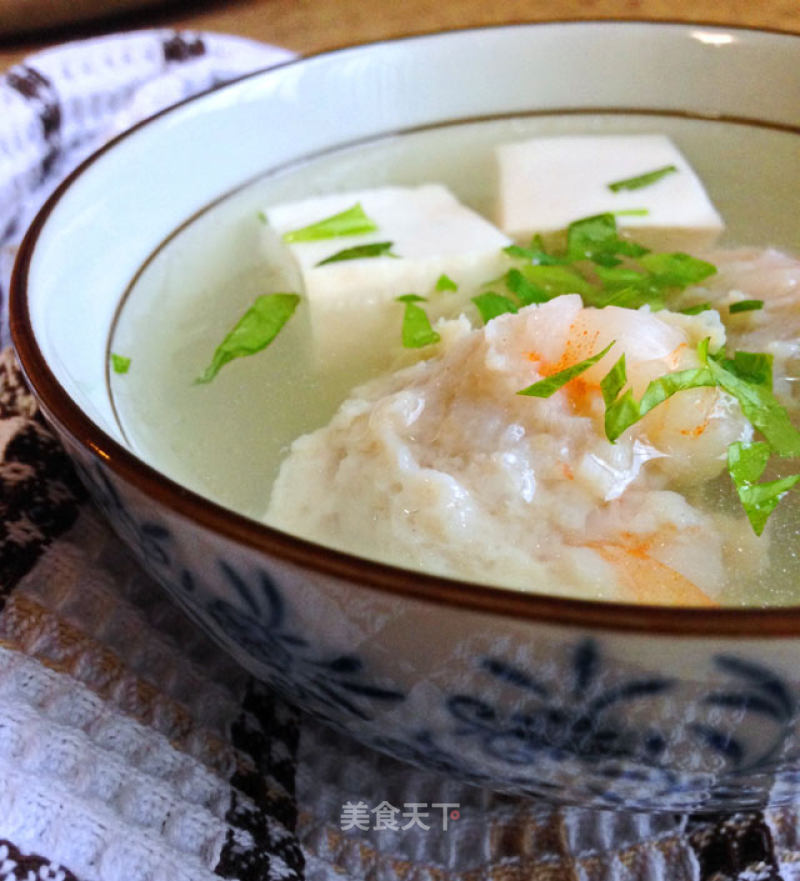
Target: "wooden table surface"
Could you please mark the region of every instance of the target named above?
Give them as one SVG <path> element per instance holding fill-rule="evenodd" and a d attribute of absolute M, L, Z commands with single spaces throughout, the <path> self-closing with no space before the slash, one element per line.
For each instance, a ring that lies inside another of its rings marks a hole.
<path fill-rule="evenodd" d="M 0 71 L 41 47 L 65 40 L 117 30 L 155 26 L 163 26 L 234 33 L 281 45 L 305 54 L 347 44 L 448 28 L 504 22 L 620 18 L 696 21 L 706 23 L 738 24 L 800 33 L 800 0 L 492 0 L 298 0 L 199 0 L 195 2 L 154 0 L 0 0 Z"/>

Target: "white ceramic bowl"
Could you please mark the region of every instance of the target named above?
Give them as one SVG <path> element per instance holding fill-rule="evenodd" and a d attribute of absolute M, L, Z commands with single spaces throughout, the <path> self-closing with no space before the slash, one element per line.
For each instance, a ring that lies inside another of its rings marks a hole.
<path fill-rule="evenodd" d="M 800 609 L 699 610 L 600 604 L 519 593 L 430 577 L 341 554 L 292 538 L 229 511 L 175 484 L 128 451 L 110 406 L 105 372 L 109 329 L 122 293 L 148 256 L 186 218 L 250 178 L 307 155 L 378 136 L 447 121 L 539 112 L 623 108 L 754 121 L 800 139 L 800 37 L 723 28 L 633 23 L 568 23 L 486 29 L 428 36 L 338 51 L 258 74 L 194 99 L 138 127 L 89 160 L 52 198 L 34 224 L 21 249 L 12 290 L 12 331 L 25 372 L 95 498 L 117 530 L 175 599 L 248 669 L 278 687 L 296 702 L 380 749 L 482 784 L 571 803 L 653 809 L 726 809 L 787 801 L 800 789 L 800 739 L 796 730 L 800 676 Z"/>

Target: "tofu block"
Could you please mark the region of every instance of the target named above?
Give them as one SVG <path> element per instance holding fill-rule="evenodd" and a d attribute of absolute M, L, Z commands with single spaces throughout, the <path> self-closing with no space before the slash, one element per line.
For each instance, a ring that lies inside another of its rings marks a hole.
<path fill-rule="evenodd" d="M 444 273 L 459 285 L 459 296 L 466 302 L 470 291 L 505 271 L 508 259 L 501 250 L 512 241 L 488 221 L 459 202 L 447 188 L 435 183 L 412 188 L 395 186 L 333 194 L 275 206 L 267 210 L 268 228 L 279 242 L 285 233 L 311 225 L 360 204 L 368 218 L 376 224 L 378 230 L 365 234 L 342 236 L 317 241 L 282 243 L 300 275 L 309 306 L 314 341 L 320 357 L 328 357 L 355 340 L 364 340 L 366 336 L 396 331 L 392 338 L 399 338 L 403 306 L 393 301 L 398 296 L 412 292 L 431 299 L 429 313 L 435 319 L 441 303 L 454 299 L 435 293 L 436 280 Z M 391 242 L 391 255 L 353 259 L 319 266 L 320 262 L 342 250 L 377 242 Z M 275 240 L 266 249 L 274 254 Z"/>
<path fill-rule="evenodd" d="M 498 223 L 501 229 L 516 240 L 526 242 L 536 233 L 546 236 L 565 227 L 576 219 L 601 213 L 646 209 L 647 215 L 617 215 L 618 227 L 646 246 L 660 250 L 700 251 L 714 244 L 724 228 L 724 222 L 709 199 L 701 182 L 683 155 L 666 136 L 657 134 L 637 135 L 598 135 L 545 137 L 498 146 L 496 150 L 499 178 Z M 636 189 L 610 190 L 609 184 L 639 176 L 667 166 L 675 166 L 676 172 L 669 173 L 654 182 Z"/>

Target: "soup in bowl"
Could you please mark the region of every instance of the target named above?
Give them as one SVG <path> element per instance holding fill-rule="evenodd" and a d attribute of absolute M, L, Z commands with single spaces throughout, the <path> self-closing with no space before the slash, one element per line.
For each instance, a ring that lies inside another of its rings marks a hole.
<path fill-rule="evenodd" d="M 48 203 L 23 245 L 14 281 L 12 322 L 20 359 L 46 411 L 111 523 L 176 600 L 246 667 L 310 711 L 382 750 L 481 784 L 568 803 L 672 810 L 751 806 L 795 797 L 798 626 L 795 408 L 798 160 L 797 97 L 790 84 L 800 45 L 794 36 L 674 25 L 577 23 L 465 31 L 343 50 L 245 78 L 160 115 L 95 155 Z M 747 90 L 755 78 L 769 81 L 768 100 Z"/>

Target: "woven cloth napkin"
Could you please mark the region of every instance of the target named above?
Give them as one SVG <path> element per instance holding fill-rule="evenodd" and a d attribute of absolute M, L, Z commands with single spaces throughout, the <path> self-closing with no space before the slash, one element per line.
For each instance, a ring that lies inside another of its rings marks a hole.
<path fill-rule="evenodd" d="M 250 678 L 197 630 L 142 571 L 92 508 L 61 449 L 42 420 L 8 347 L 0 355 L 0 881 L 201 881 L 217 877 L 254 881 L 349 878 L 373 881 L 523 881 L 772 881 L 800 879 L 800 825 L 794 810 L 711 817 L 611 813 L 553 808 L 477 789 L 402 764 L 327 730 Z M 4 300 L 16 244 L 47 193 L 91 150 L 144 116 L 217 82 L 291 57 L 285 50 L 223 35 L 146 31 L 68 44 L 39 53 L 0 77 L 0 292 Z M 381 824 L 380 805 L 402 819 L 401 824 Z M 446 817 L 432 806 L 450 804 Z M 8 340 L 3 312 L 1 340 Z"/>

